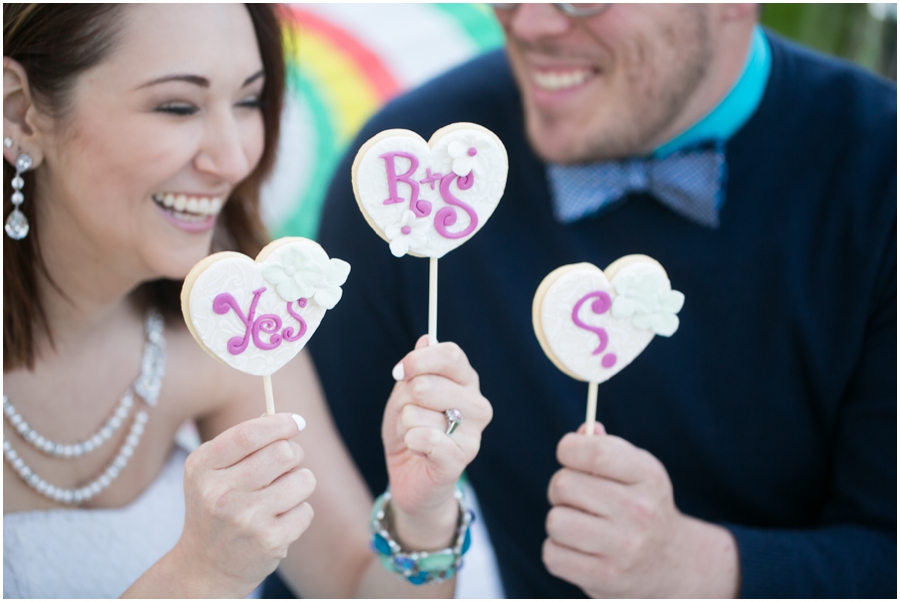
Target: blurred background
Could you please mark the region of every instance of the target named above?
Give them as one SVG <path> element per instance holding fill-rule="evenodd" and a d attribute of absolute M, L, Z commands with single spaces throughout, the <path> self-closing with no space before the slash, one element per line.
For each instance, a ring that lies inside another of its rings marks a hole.
<path fill-rule="evenodd" d="M 389 99 L 477 55 L 503 46 L 503 34 L 488 4 L 308 4 L 286 5 L 283 27 L 288 67 L 288 99 L 276 172 L 263 193 L 263 217 L 273 236 L 316 236 L 322 201 L 337 165 L 359 128 Z M 896 82 L 897 4 L 771 4 L 762 6 L 762 24 L 770 30 L 821 51 L 847 59 Z"/>

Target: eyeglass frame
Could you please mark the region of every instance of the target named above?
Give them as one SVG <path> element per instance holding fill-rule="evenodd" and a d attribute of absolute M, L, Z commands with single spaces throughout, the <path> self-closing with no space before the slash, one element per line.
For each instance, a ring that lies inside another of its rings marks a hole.
<path fill-rule="evenodd" d="M 588 9 L 580 8 L 578 3 L 551 3 L 561 12 L 567 16 L 575 18 L 583 18 L 598 15 L 606 11 L 612 4 L 601 4 Z M 491 3 L 491 6 L 499 10 L 512 12 L 519 7 L 522 3 Z"/>

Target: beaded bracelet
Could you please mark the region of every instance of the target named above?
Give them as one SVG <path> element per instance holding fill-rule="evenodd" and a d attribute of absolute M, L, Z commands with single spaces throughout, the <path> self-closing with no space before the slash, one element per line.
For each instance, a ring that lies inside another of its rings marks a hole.
<path fill-rule="evenodd" d="M 389 503 L 392 499 L 390 488 L 376 499 L 371 516 L 370 529 L 372 536 L 371 546 L 382 564 L 387 570 L 397 573 L 414 585 L 440 582 L 452 577 L 462 565 L 463 561 L 462 557 L 468 550 L 471 544 L 470 526 L 474 520 L 474 513 L 465 506 L 462 490 L 457 486 L 454 496 L 459 506 L 459 517 L 456 529 L 456 536 L 452 546 L 441 550 L 429 552 L 421 551 L 414 552 L 404 551 L 401 545 L 394 541 L 390 533 L 393 521 Z"/>

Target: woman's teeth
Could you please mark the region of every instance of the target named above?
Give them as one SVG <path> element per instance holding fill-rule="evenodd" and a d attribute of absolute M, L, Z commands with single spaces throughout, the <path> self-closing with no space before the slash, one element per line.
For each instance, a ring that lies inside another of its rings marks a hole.
<path fill-rule="evenodd" d="M 181 214 L 179 217 L 188 220 L 195 217 L 199 220 L 218 213 L 222 209 L 223 201 L 221 197 L 198 197 L 182 195 L 177 195 L 170 193 L 159 193 L 153 195 L 153 200 L 165 207 Z"/>

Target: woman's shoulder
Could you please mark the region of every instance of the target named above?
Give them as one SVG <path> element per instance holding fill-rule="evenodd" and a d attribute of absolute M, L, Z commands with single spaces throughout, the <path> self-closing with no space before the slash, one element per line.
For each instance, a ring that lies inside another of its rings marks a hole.
<path fill-rule="evenodd" d="M 187 419 L 196 421 L 205 439 L 245 420 L 259 417 L 266 409 L 263 378 L 242 372 L 215 358 L 197 343 L 184 324 L 167 325 L 168 356 L 166 373 L 160 395 L 160 403 L 166 406 L 168 414 L 179 424 Z M 324 403 L 313 364 L 306 350 L 302 350 L 272 377 L 277 411 L 308 412 Z"/>
<path fill-rule="evenodd" d="M 263 389 L 260 379 L 234 369 L 217 359 L 201 348 L 183 323 L 166 324 L 167 351 L 166 371 L 160 396 L 161 400 L 171 407 L 179 408 L 184 420 L 196 419 L 238 403 L 248 395 L 252 395 Z"/>

